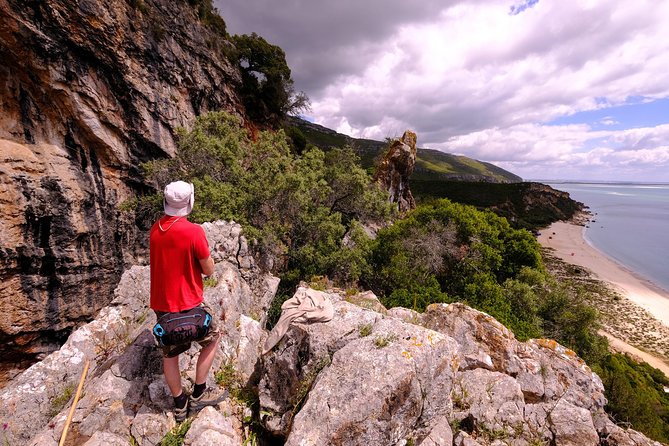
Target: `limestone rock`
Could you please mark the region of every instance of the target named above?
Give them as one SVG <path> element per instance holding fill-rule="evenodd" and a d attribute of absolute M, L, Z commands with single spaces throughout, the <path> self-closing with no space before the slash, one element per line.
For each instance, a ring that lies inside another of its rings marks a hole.
<path fill-rule="evenodd" d="M 153 412 L 147 405 L 140 408 L 132 422 L 130 430 L 131 435 L 136 441 L 139 446 L 150 446 L 158 444 L 169 430 L 170 426 L 167 418 L 161 414 Z"/>
<path fill-rule="evenodd" d="M 434 446 L 453 445 L 453 433 L 448 418 L 445 416 L 441 416 L 431 423 L 431 428 L 428 434 L 418 446 Z"/>
<path fill-rule="evenodd" d="M 406 212 L 416 207 L 415 201 L 409 187 L 409 179 L 415 168 L 417 148 L 416 147 L 417 137 L 415 133 L 407 130 L 399 140 L 394 141 L 384 156 L 375 175 L 375 179 L 389 194 L 391 203 L 397 203 L 397 207 L 400 212 Z"/>
<path fill-rule="evenodd" d="M 184 440 L 184 445 L 189 446 L 237 446 L 241 445 L 243 440 L 240 434 L 241 428 L 239 421 L 230 416 L 227 416 L 211 407 L 206 407 L 201 411 L 193 422 Z"/>
<path fill-rule="evenodd" d="M 405 438 L 414 436 L 417 429 L 434 418 L 450 411 L 450 401 L 437 396 L 451 393 L 457 362 L 452 360 L 457 346 L 452 339 L 429 330 L 418 330 L 414 327 L 394 319 L 382 319 L 374 325 L 375 334 L 353 341 L 334 353 L 331 364 L 320 373 L 303 407 L 295 418 L 291 432 L 285 445 L 358 444 L 394 444 Z M 313 424 L 316 418 L 321 419 L 319 423 Z"/>
<path fill-rule="evenodd" d="M 598 444 L 599 440 L 598 434 L 594 427 L 592 417 L 587 409 L 579 408 L 561 399 L 549 414 L 549 418 L 554 434 L 554 441 L 557 446 L 571 446 L 587 444 Z"/>
<path fill-rule="evenodd" d="M 258 374 L 261 347 L 267 337 L 267 332 L 261 328 L 260 323 L 246 316 L 242 315 L 239 319 L 240 338 L 237 348 L 235 365 L 241 381 L 244 386 L 251 384 L 252 378 Z"/>
<path fill-rule="evenodd" d="M 404 445 L 412 442 L 431 446 L 439 444 L 477 445 L 580 444 L 658 445 L 634 430 L 624 430 L 611 422 L 603 409 L 605 402 L 601 380 L 572 352 L 554 341 L 542 339 L 519 343 L 509 331 L 490 316 L 461 304 L 431 305 L 422 316 L 405 309 L 392 309 L 374 316 L 370 310 L 339 300 L 334 296 L 335 318 L 329 323 L 292 326 L 278 347 L 263 360 L 260 394 L 261 410 L 269 414 L 264 420 L 265 426 L 276 435 L 285 437 L 288 445 L 338 444 L 343 445 Z"/>
<path fill-rule="evenodd" d="M 95 432 L 87 442 L 83 443 L 83 446 L 127 446 L 128 442 L 128 439 L 124 437 L 106 432 Z"/>
<path fill-rule="evenodd" d="M 309 324 L 294 324 L 274 349 L 264 356 L 262 363 L 262 371 L 259 386 L 260 404 L 266 414 L 263 418 L 264 426 L 273 434 L 286 436 L 289 430 L 292 418 L 292 410 L 304 397 L 304 387 L 314 379 L 326 364 L 330 362 L 332 355 L 350 341 L 361 337 L 369 330 L 368 336 L 374 336 L 373 325 L 383 316 L 378 313 L 360 308 L 347 302 L 338 301 L 338 295 L 329 294 L 334 302 L 334 316 L 332 322 Z"/>
<path fill-rule="evenodd" d="M 519 384 L 511 377 L 499 372 L 490 371 L 482 368 L 460 372 L 456 378 L 452 396 L 454 408 L 454 418 L 460 420 L 470 417 L 475 420 L 477 424 L 484 425 L 489 429 L 505 433 L 510 436 L 513 434 L 513 428 L 524 424 L 523 409 L 524 404 L 523 397 Z"/>
<path fill-rule="evenodd" d="M 254 294 L 241 271 L 232 261 L 220 260 L 216 265 L 218 284 L 205 290 L 205 299 L 216 316 L 226 307 L 230 319 L 222 322 L 224 334 L 214 365 L 233 364 L 242 384 L 258 385 L 261 423 L 287 445 L 402 446 L 413 444 L 425 446 L 454 445 L 526 446 L 534 444 L 579 445 L 661 446 L 637 432 L 617 426 L 605 415 L 601 381 L 574 353 L 551 340 L 542 339 L 519 342 L 503 326 L 489 316 L 461 304 L 431 305 L 423 316 L 399 309 L 378 312 L 369 308 L 374 298 L 367 293 L 359 306 L 347 301 L 341 290 L 325 291 L 334 306 L 334 317 L 329 323 L 293 324 L 281 341 L 264 358 L 257 355 L 265 335 L 258 322 L 247 315 L 265 293 Z M 65 422 L 67 407 L 53 407 L 54 397 L 76 382 L 84 359 L 93 361 L 71 428 L 78 444 L 127 444 L 131 436 L 140 445 L 157 444 L 175 424 L 171 398 L 161 374 L 161 358 L 147 330 L 155 320 L 142 304 L 148 297 L 148 267 L 134 267 L 124 275 L 112 307 L 104 308 L 97 319 L 74 332 L 62 349 L 26 371 L 0 393 L 0 417 L 9 421 L 5 434 L 10 444 L 55 446 Z M 189 445 L 240 445 L 247 439 L 241 419 L 253 413 L 229 400 L 197 414 L 184 442 Z M 193 373 L 197 349 L 193 347 L 182 358 L 182 366 Z"/>
<path fill-rule="evenodd" d="M 515 338 L 512 332 L 490 316 L 472 309 L 464 305 L 456 303 L 451 305 L 439 304 L 429 305 L 423 316 L 422 325 L 432 329 L 452 336 L 460 343 L 462 361 L 460 368 L 464 370 L 476 368 L 515 370 L 516 366 L 506 364 L 514 359 L 513 353 L 510 349 Z"/>

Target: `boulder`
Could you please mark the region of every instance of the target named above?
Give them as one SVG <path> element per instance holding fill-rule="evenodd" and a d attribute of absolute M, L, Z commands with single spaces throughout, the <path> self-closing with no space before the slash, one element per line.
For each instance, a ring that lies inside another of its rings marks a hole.
<path fill-rule="evenodd" d="M 302 408 L 295 418 L 285 445 L 359 444 L 392 445 L 404 439 L 419 437 L 423 426 L 451 411 L 450 400 L 439 395 L 449 394 L 453 385 L 457 364 L 456 343 L 450 338 L 427 329 L 419 329 L 396 319 L 384 318 L 374 324 L 372 335 L 352 341 L 334 353 L 331 363 L 320 372 Z"/>
<path fill-rule="evenodd" d="M 334 316 L 328 323 L 293 323 L 278 344 L 264 356 L 258 354 L 266 334 L 257 321 L 245 314 L 260 303 L 237 294 L 251 288 L 233 263 L 223 259 L 216 264 L 218 283 L 205 291 L 205 298 L 215 314 L 227 307 L 230 319 L 222 322 L 224 336 L 215 361 L 232 369 L 231 394 L 245 385 L 252 389 L 258 381 L 259 407 L 256 411 L 229 400 L 197 414 L 184 441 L 188 445 L 239 445 L 252 437 L 242 422 L 256 416 L 277 442 L 301 446 L 331 444 L 345 446 L 469 445 L 524 446 L 535 444 L 660 446 L 637 432 L 616 426 L 605 413 L 601 381 L 574 353 L 553 341 L 542 339 L 520 342 L 490 316 L 460 304 L 430 306 L 423 315 L 400 309 L 384 311 L 368 293 L 354 305 L 338 290 L 318 291 L 302 287 L 298 293 L 324 293 L 333 304 Z M 154 316 L 135 299 L 146 302 L 148 268 L 136 267 L 125 274 L 115 300 L 118 306 L 103 308 L 98 319 L 76 331 L 61 350 L 27 370 L 0 394 L 2 418 L 9 420 L 5 435 L 10 444 L 56 446 L 66 419 L 67 405 L 54 407 L 56 393 L 66 394 L 62 386 L 75 384 L 83 361 L 89 359 L 92 366 L 74 415 L 69 438 L 77 444 L 118 444 L 131 440 L 140 445 L 156 444 L 175 426 L 170 395 L 161 373 L 161 360 L 148 331 Z M 197 350 L 195 346 L 181 358 L 187 375 L 194 370 Z"/>
<path fill-rule="evenodd" d="M 604 411 L 605 400 L 601 380 L 571 351 L 551 340 L 541 339 L 519 342 L 508 329 L 488 315 L 461 304 L 431 304 L 423 315 L 399 308 L 374 313 L 366 299 L 345 299 L 332 292 L 335 314 L 333 321 L 316 324 L 294 324 L 274 350 L 263 359 L 260 392 L 260 403 L 264 426 L 291 445 L 335 444 L 340 445 L 397 445 L 415 444 L 498 445 L 563 444 L 576 445 L 614 444 L 659 445 L 637 432 L 623 429 L 613 424 Z"/>
<path fill-rule="evenodd" d="M 230 415 L 226 415 L 221 411 L 216 410 L 212 407 L 206 407 L 201 411 L 193 422 L 184 439 L 184 445 L 189 446 L 238 446 L 242 444 L 243 440 L 241 434 L 241 424 L 238 419 Z M 228 403 L 228 414 L 230 414 L 230 407 Z"/>
<path fill-rule="evenodd" d="M 554 436 L 554 441 L 557 446 L 572 446 L 588 444 L 599 444 L 599 437 L 593 422 L 592 416 L 588 410 L 583 408 L 577 407 L 564 400 L 560 400 L 550 412 L 548 417 Z"/>

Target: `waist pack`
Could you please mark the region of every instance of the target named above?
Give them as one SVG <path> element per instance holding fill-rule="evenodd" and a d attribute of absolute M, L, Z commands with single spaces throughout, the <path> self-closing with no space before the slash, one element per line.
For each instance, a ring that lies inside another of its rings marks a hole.
<path fill-rule="evenodd" d="M 212 317 L 208 312 L 201 307 L 197 307 L 181 312 L 167 313 L 161 316 L 153 328 L 153 333 L 160 346 L 167 346 L 178 345 L 200 339 L 207 335 L 210 329 Z"/>

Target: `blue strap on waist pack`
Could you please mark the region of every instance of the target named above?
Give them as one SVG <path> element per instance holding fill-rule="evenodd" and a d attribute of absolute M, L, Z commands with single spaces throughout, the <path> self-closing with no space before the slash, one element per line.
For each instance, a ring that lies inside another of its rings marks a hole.
<path fill-rule="evenodd" d="M 204 338 L 208 333 L 211 325 L 212 317 L 208 312 L 201 307 L 196 307 L 192 309 L 179 312 L 167 313 L 161 316 L 153 328 L 153 334 L 160 346 L 165 346 L 178 345 Z"/>

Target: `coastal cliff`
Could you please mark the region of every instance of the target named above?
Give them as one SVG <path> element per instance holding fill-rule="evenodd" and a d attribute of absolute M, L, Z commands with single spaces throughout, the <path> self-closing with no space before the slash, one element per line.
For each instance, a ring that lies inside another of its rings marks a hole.
<path fill-rule="evenodd" d="M 76 2 L 0 0 L 0 161 L 0 207 L 4 215 L 0 222 L 0 304 L 6 316 L 0 322 L 0 352 L 5 358 L 28 359 L 59 346 L 72 328 L 88 320 L 108 303 L 126 265 L 143 262 L 146 251 L 145 235 L 117 209 L 121 202 L 151 189 L 142 180 L 138 167 L 141 162 L 174 155 L 177 127 L 188 127 L 195 117 L 210 110 L 226 110 L 244 118 L 245 112 L 236 91 L 242 79 L 238 68 L 224 56 L 230 46 L 221 22 L 203 23 L 201 11 L 185 1 L 147 0 L 132 2 L 121 0 L 88 0 Z"/>
<path fill-rule="evenodd" d="M 216 261 L 216 285 L 205 290 L 205 299 L 216 314 L 225 307 L 227 316 L 209 383 L 224 386 L 231 398 L 194 416 L 190 423 L 176 426 L 171 410 L 171 397 L 161 374 L 160 357 L 149 330 L 156 317 L 144 307 L 149 293 L 148 267 L 134 266 L 124 273 L 111 306 L 102 309 L 95 320 L 74 332 L 62 348 L 22 373 L 0 393 L 0 417 L 5 425 L 4 438 L 9 444 L 56 445 L 65 424 L 72 393 L 86 361 L 92 364 L 70 428 L 70 441 L 88 446 L 137 444 L 144 446 L 154 445 L 180 429 L 187 445 L 239 445 L 251 440 L 258 444 L 319 445 L 325 444 L 385 446 L 414 444 L 423 446 L 512 444 L 611 445 L 659 445 L 635 431 L 615 425 L 603 410 L 606 401 L 601 380 L 576 354 L 548 338 L 519 342 L 507 328 L 488 315 L 461 304 L 432 304 L 423 314 L 402 308 L 385 309 L 372 292 L 347 293 L 340 289 L 317 290 L 304 286 L 296 292 L 308 295 L 318 294 L 334 304 L 334 318 L 327 323 L 293 324 L 278 345 L 264 357 L 260 354 L 267 332 L 261 327 L 279 280 L 259 270 L 236 223 L 218 222 L 203 224 Z M 195 346 L 180 360 L 189 377 L 194 371 Z"/>

